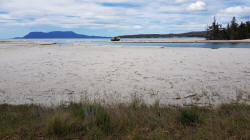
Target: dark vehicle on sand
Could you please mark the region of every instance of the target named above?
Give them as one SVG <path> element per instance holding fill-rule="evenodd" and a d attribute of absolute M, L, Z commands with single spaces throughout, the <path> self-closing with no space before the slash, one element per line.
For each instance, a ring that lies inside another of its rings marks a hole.
<path fill-rule="evenodd" d="M 122 39 L 119 37 L 115 37 L 110 40 L 112 41 L 120 41 Z"/>

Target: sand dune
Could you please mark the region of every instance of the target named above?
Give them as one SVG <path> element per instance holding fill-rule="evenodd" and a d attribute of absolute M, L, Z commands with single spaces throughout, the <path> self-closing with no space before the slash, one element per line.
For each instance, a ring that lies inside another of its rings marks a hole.
<path fill-rule="evenodd" d="M 232 49 L 225 48 L 221 49 L 185 48 L 136 47 L 81 45 L 55 45 L 43 46 L 38 44 L 27 42 L 12 43 L 8 43 L 0 44 L 0 104 L 4 103 L 15 104 L 33 103 L 47 105 L 52 105 L 64 102 L 87 100 L 96 100 L 108 103 L 127 102 L 136 96 L 144 99 L 146 103 L 153 103 L 159 99 L 161 104 L 170 105 L 189 105 L 193 104 L 200 105 L 213 105 L 232 102 L 243 102 L 250 103 L 250 49 L 240 49 L 236 48 Z"/>

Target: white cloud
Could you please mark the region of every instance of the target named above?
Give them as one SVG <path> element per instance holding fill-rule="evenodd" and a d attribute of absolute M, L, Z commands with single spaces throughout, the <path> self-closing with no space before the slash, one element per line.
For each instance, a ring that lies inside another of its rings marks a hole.
<path fill-rule="evenodd" d="M 202 11 L 206 10 L 206 3 L 202 1 L 198 1 L 194 3 L 192 3 L 190 4 L 187 9 L 190 11 Z"/>
<path fill-rule="evenodd" d="M 250 20 L 250 7 L 242 6 L 236 6 L 232 7 L 229 7 L 223 10 L 222 10 L 216 15 L 219 19 L 219 20 L 223 21 L 227 21 L 231 20 L 231 19 L 233 16 L 244 20 L 244 19 L 246 20 Z"/>
<path fill-rule="evenodd" d="M 198 30 L 204 30 L 206 24 L 210 23 L 210 18 L 206 18 L 216 15 L 217 11 L 222 15 L 234 15 L 230 13 L 237 11 L 237 15 L 247 15 L 247 5 L 239 8 L 232 8 L 232 4 L 226 0 L 148 0 L 71 0 L 0 0 L 0 28 L 9 28 L 21 26 L 23 27 L 19 29 L 25 29 L 23 28 L 34 29 L 29 26 L 40 28 L 40 27 L 49 26 L 62 28 L 85 29 L 122 30 L 122 32 L 128 31 L 141 31 L 146 33 L 151 32 L 158 33 L 156 32 L 166 33 L 175 31 Z M 192 11 L 200 11 L 208 9 L 211 11 L 200 14 Z M 250 6 L 249 0 L 238 0 L 242 3 L 248 4 Z M 103 5 L 103 3 L 111 3 L 111 6 Z M 219 12 L 221 8 L 225 10 Z M 231 8 L 226 9 L 227 7 L 231 7 Z M 227 6 L 226 3 L 230 3 Z M 113 4 L 117 6 L 112 6 Z"/>
<path fill-rule="evenodd" d="M 234 14 L 241 15 L 244 14 L 242 15 L 246 14 L 249 14 L 250 16 L 250 7 L 247 7 L 238 6 L 234 7 L 230 7 L 224 10 L 225 13 L 230 14 Z"/>
<path fill-rule="evenodd" d="M 66 28 L 76 28 L 80 27 L 95 28 L 119 28 L 123 29 L 127 28 L 136 29 L 140 29 L 154 25 L 153 21 L 160 21 L 163 19 L 167 19 L 171 17 L 171 21 L 170 22 L 179 20 L 181 18 L 185 18 L 185 16 L 181 16 L 177 15 L 173 16 L 172 14 L 168 15 L 168 12 L 181 12 L 186 9 L 180 5 L 175 5 L 173 1 L 167 0 L 138 0 L 134 1 L 122 0 L 67 0 L 64 1 L 60 0 L 0 0 L 0 11 L 4 11 L 8 14 L 3 15 L 2 16 L 0 12 L 0 20 L 4 20 L 7 25 L 19 26 L 26 26 L 47 25 Z M 102 2 L 111 3 L 139 5 L 137 8 L 122 6 L 106 6 L 102 5 Z M 7 17 L 15 20 L 6 20 Z M 184 0 L 176 0 L 179 2 L 184 2 Z"/>
<path fill-rule="evenodd" d="M 243 16 L 248 15 L 249 17 L 250 13 L 250 7 L 241 6 L 237 6 L 235 7 L 231 7 L 227 8 L 224 10 L 220 11 L 220 14 L 228 15 Z"/>
<path fill-rule="evenodd" d="M 182 3 L 186 2 L 186 0 L 176 0 L 176 3 Z"/>
<path fill-rule="evenodd" d="M 142 29 L 143 27 L 144 26 L 136 25 L 132 27 L 135 29 Z"/>

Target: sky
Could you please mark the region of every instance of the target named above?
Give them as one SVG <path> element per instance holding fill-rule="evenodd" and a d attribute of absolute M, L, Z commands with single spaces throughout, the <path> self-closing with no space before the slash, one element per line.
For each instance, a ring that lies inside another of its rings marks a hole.
<path fill-rule="evenodd" d="M 73 31 L 81 34 L 105 36 L 111 36 L 133 34 L 146 34 L 157 33 L 161 34 L 168 33 L 179 33 L 193 31 L 202 31 L 206 29 L 207 25 L 213 21 L 214 15 L 220 23 L 224 24 L 229 23 L 233 16 L 235 16 L 239 22 L 250 20 L 250 0 L 0 0 L 0 39 L 4 39 L 23 36 L 29 32 L 38 31 L 46 32 L 55 31 Z"/>

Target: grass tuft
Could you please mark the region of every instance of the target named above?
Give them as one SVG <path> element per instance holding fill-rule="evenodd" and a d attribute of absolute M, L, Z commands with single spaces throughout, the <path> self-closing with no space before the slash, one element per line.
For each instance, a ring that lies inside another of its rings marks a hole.
<path fill-rule="evenodd" d="M 186 126 L 194 126 L 200 123 L 201 123 L 201 118 L 199 114 L 201 112 L 197 112 L 200 110 L 195 107 L 191 107 L 189 108 L 184 108 L 180 109 L 180 120 L 181 124 L 182 124 Z"/>
<path fill-rule="evenodd" d="M 67 108 L 67 110 L 69 110 L 73 115 L 74 116 L 80 119 L 84 119 L 84 118 L 86 114 L 85 113 L 85 109 L 83 105 L 84 104 L 78 103 L 80 104 L 75 103 L 71 103 Z"/>
<path fill-rule="evenodd" d="M 56 113 L 51 119 L 48 123 L 46 128 L 45 131 L 46 135 L 49 136 L 64 136 L 70 134 L 74 134 L 79 133 L 84 130 L 82 124 L 81 126 L 81 121 L 80 121 L 76 118 L 70 114 L 66 112 L 67 113 L 63 112 L 64 113 Z"/>
<path fill-rule="evenodd" d="M 87 114 L 88 116 L 93 118 L 92 120 L 95 126 L 105 133 L 106 135 L 109 132 L 110 128 L 110 117 L 108 113 L 107 112 L 104 107 L 103 107 L 99 104 L 91 104 L 93 105 L 88 105 L 86 111 L 87 109 Z"/>

